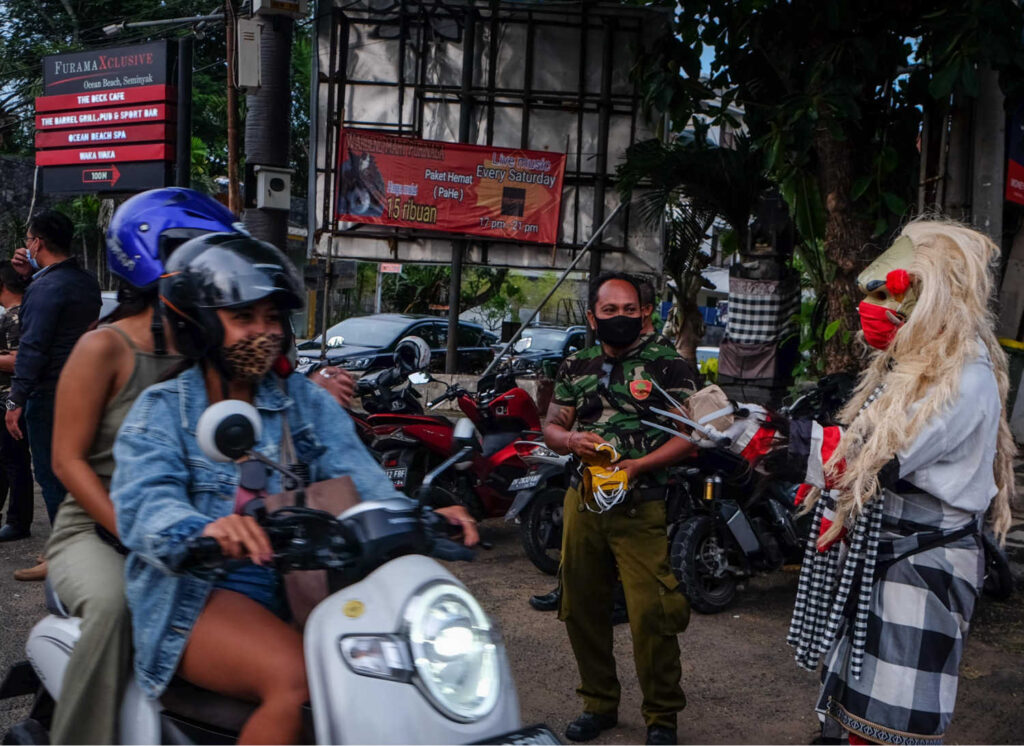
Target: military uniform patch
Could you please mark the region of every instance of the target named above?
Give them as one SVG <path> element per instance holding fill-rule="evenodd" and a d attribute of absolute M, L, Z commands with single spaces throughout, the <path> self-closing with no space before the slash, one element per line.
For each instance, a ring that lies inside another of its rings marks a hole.
<path fill-rule="evenodd" d="M 653 390 L 653 386 L 651 382 L 646 380 L 641 379 L 632 381 L 629 384 L 629 389 L 634 399 L 641 400 L 646 400 Z"/>

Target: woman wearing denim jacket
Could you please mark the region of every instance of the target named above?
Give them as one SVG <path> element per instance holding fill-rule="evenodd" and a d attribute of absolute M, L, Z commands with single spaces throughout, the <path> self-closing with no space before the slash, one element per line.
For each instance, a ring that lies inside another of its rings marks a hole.
<path fill-rule="evenodd" d="M 251 402 L 261 414 L 262 432 L 256 451 L 277 460 L 286 417 L 298 460 L 308 466 L 311 482 L 349 475 L 363 499 L 401 498 L 379 466 L 362 446 L 347 415 L 328 393 L 300 375 L 280 379 L 270 368 L 290 344 L 288 312 L 301 306 L 302 285 L 289 261 L 274 246 L 236 235 L 215 234 L 192 240 L 174 252 L 160 291 L 171 313 L 178 350 L 198 363 L 174 379 L 147 389 L 136 402 L 120 430 L 114 451 L 117 464 L 111 491 L 122 541 L 131 550 L 126 567 L 126 595 L 134 621 L 135 671 L 142 688 L 152 697 L 159 696 L 175 673 L 198 686 L 259 704 L 239 734 L 239 743 L 295 743 L 301 735 L 301 707 L 308 699 L 301 633 L 289 624 L 278 573 L 265 566 L 272 552 L 266 534 L 252 518 L 234 513 L 234 497 L 238 479 L 235 465 L 211 462 L 201 451 L 196 438 L 197 421 L 207 405 L 228 397 Z M 218 582 L 169 572 L 167 564 L 188 539 L 201 535 L 216 538 L 226 556 L 250 558 L 253 562 Z M 444 509 L 450 519 L 463 525 L 468 545 L 477 540 L 473 519 L 460 507 Z M 282 489 L 277 474 L 270 476 L 269 492 Z"/>

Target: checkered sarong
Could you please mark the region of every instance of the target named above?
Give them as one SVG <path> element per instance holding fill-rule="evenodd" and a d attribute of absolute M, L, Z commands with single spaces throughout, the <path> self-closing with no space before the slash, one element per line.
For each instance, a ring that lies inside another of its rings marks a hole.
<path fill-rule="evenodd" d="M 845 729 L 873 742 L 907 745 L 940 743 L 954 711 L 960 663 L 969 624 L 983 579 L 983 555 L 978 537 L 978 516 L 952 509 L 927 493 L 898 493 L 885 489 L 885 509 L 880 528 L 875 573 L 859 573 L 864 563 L 851 556 L 845 557 L 844 571 L 853 564 L 850 594 L 870 602 L 863 626 L 851 613 L 849 604 L 839 618 L 839 627 L 825 659 L 817 711 L 828 715 L 825 735 L 839 735 Z M 859 660 L 854 655 L 861 644 Z"/>
<path fill-rule="evenodd" d="M 779 341 L 796 332 L 797 328 L 794 318 L 800 311 L 800 295 L 798 283 L 788 280 L 783 281 L 749 280 L 738 278 L 730 278 L 730 287 L 726 339 L 743 344 L 767 343 Z"/>

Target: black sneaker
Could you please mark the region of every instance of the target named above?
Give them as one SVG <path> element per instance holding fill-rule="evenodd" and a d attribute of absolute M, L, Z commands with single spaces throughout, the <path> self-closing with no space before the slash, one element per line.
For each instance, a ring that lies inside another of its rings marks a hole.
<path fill-rule="evenodd" d="M 30 531 L 18 527 L 10 523 L 3 525 L 0 529 L 0 542 L 7 542 L 20 540 L 31 537 Z"/>
<path fill-rule="evenodd" d="M 558 609 L 560 603 L 561 593 L 561 588 L 557 587 L 549 593 L 531 596 L 529 600 L 530 605 L 536 610 L 541 611 L 554 611 Z"/>
<path fill-rule="evenodd" d="M 617 723 L 617 714 L 601 714 L 584 712 L 567 726 L 565 734 L 568 739 L 577 742 L 591 741 L 603 731 L 615 727 Z"/>
<path fill-rule="evenodd" d="M 653 725 L 647 728 L 646 744 L 653 744 L 661 746 L 666 745 L 674 745 L 678 743 L 677 730 L 667 726 Z"/>

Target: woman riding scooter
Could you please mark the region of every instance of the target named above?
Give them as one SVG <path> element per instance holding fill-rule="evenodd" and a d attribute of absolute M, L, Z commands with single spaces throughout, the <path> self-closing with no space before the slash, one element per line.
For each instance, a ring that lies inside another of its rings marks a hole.
<path fill-rule="evenodd" d="M 174 253 L 160 291 L 168 308 L 178 349 L 196 363 L 176 378 L 144 391 L 127 417 L 115 445 L 116 470 L 111 493 L 122 538 L 128 549 L 126 592 L 135 625 L 135 669 L 140 685 L 152 698 L 160 695 L 175 674 L 198 686 L 259 704 L 239 734 L 239 742 L 295 743 L 301 737 L 301 708 L 308 696 L 301 633 L 291 625 L 278 574 L 265 565 L 271 550 L 266 534 L 253 518 L 234 512 L 235 466 L 206 459 L 195 436 L 198 418 L 210 403 L 230 398 L 251 402 L 261 414 L 262 432 L 256 449 L 274 458 L 291 449 L 312 483 L 348 474 L 363 499 L 403 499 L 359 440 L 347 415 L 327 393 L 300 375 L 278 378 L 270 369 L 291 343 L 288 315 L 302 306 L 303 286 L 290 262 L 273 246 L 247 237 L 214 234 L 191 240 Z M 219 581 L 169 573 L 168 563 L 193 536 L 215 537 L 226 556 L 253 560 Z M 478 540 L 473 519 L 459 506 L 443 509 L 450 521 L 462 525 L 468 545 Z M 270 476 L 268 492 L 280 491 L 282 486 L 277 474 Z"/>
<path fill-rule="evenodd" d="M 124 561 L 108 490 L 114 467 L 112 449 L 117 430 L 136 397 L 182 361 L 166 338 L 157 289 L 166 256 L 181 242 L 206 232 L 231 230 L 235 219 L 228 210 L 208 196 L 187 189 L 169 188 L 140 193 L 122 204 L 114 214 L 106 237 L 110 271 L 120 278 L 119 306 L 103 325 L 80 338 L 64 367 L 57 389 L 52 468 L 70 493 L 60 508 L 47 547 L 50 581 L 70 613 L 81 618 L 81 641 L 71 656 L 53 719 L 51 739 L 52 743 L 115 743 L 121 696 L 130 670 L 130 620 L 124 600 Z"/>

